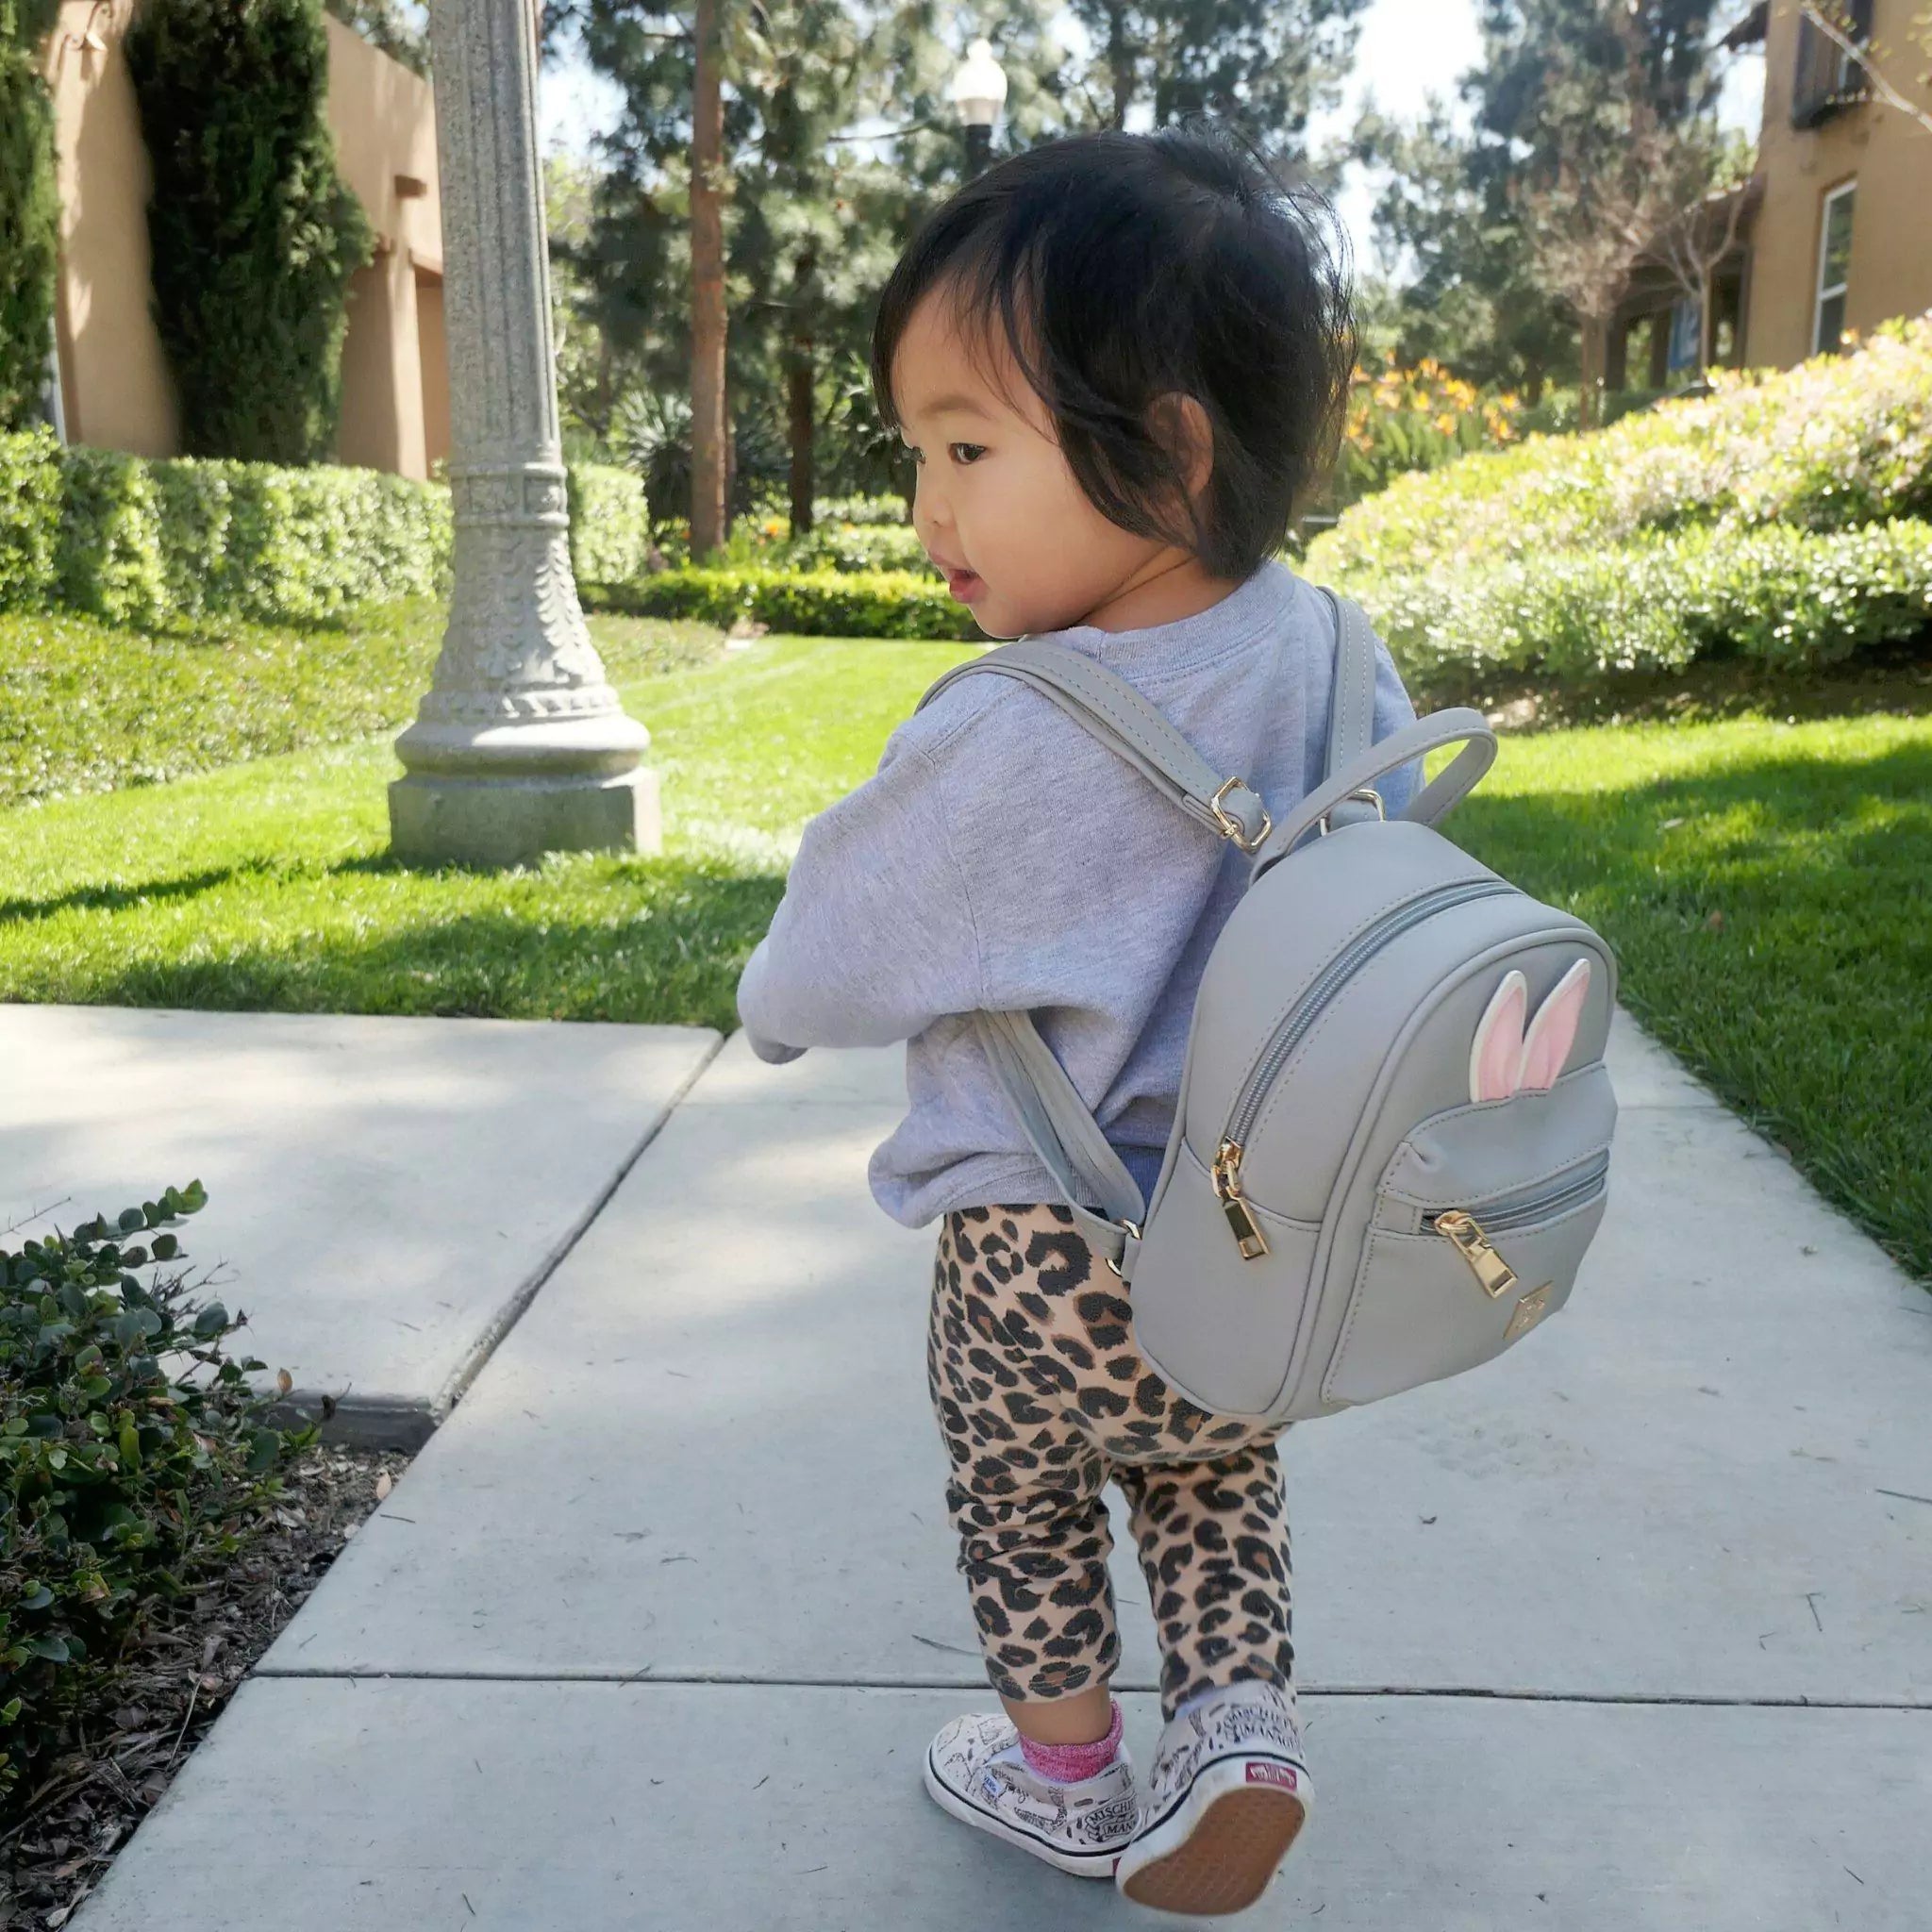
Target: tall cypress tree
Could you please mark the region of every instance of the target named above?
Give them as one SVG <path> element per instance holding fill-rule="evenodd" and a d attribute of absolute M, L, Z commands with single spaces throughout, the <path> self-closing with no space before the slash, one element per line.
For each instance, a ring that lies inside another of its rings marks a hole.
<path fill-rule="evenodd" d="M 332 454 L 340 409 L 340 371 L 349 278 L 373 254 L 375 234 L 340 172 L 324 110 L 327 80 L 326 37 L 320 0 L 145 0 L 125 42 L 155 180 L 148 212 L 155 318 L 178 394 L 183 449 L 189 454 L 290 462 L 324 461 Z"/>
<path fill-rule="evenodd" d="M 53 113 L 38 63 L 39 46 L 58 10 L 58 0 L 0 0 L 0 430 L 20 426 L 34 416 L 47 369 L 55 295 L 58 218 L 53 142 Z"/>

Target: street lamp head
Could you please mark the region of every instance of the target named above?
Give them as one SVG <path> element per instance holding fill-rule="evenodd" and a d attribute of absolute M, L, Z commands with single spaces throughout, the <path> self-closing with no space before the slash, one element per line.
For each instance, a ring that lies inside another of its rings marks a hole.
<path fill-rule="evenodd" d="M 1008 78 L 986 38 L 973 40 L 950 84 L 950 98 L 967 127 L 991 128 L 1008 93 Z"/>

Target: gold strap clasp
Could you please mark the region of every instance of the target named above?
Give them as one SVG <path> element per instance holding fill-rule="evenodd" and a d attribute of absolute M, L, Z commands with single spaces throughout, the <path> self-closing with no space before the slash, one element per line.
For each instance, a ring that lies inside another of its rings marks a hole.
<path fill-rule="evenodd" d="M 1339 808 L 1340 804 L 1357 800 L 1373 803 L 1376 808 L 1378 818 L 1385 822 L 1387 817 L 1385 805 L 1380 793 L 1373 788 L 1360 788 L 1348 793 L 1341 800 L 1321 814 L 1317 821 L 1320 834 L 1326 837 L 1332 829 L 1329 821 L 1332 811 Z"/>
<path fill-rule="evenodd" d="M 1252 841 L 1247 841 L 1243 825 L 1224 808 L 1222 802 L 1226 793 L 1238 786 L 1253 791 L 1244 778 L 1238 775 L 1227 779 L 1217 789 L 1210 803 L 1221 830 L 1241 852 L 1253 854 L 1266 839 L 1274 827 L 1264 804 L 1260 827 Z"/>

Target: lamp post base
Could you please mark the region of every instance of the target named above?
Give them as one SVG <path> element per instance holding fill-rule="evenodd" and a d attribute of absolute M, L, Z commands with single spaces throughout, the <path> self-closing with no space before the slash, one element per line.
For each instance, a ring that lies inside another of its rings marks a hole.
<path fill-rule="evenodd" d="M 391 850 L 396 858 L 414 864 L 456 863 L 492 868 L 537 863 L 545 851 L 600 851 L 652 854 L 662 850 L 662 826 L 658 773 L 641 768 L 617 777 L 465 779 L 441 774 L 410 774 L 390 783 Z"/>

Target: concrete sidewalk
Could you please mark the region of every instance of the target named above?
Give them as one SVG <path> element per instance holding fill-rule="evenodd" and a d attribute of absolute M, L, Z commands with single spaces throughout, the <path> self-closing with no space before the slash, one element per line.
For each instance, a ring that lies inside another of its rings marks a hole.
<path fill-rule="evenodd" d="M 721 1041 L 708 1028 L 390 1016 L 261 1013 L 0 1003 L 0 1054 L 8 1105 L 0 1118 L 0 1222 L 12 1246 L 203 1179 L 209 1205 L 177 1228 L 198 1300 L 221 1299 L 250 1320 L 225 1345 L 230 1355 L 266 1362 L 248 1380 L 265 1392 L 286 1368 L 293 1383 L 278 1419 L 319 1416 L 325 1394 L 339 1405 L 324 1432 L 333 1440 L 415 1449 L 428 1437 Z"/>
<path fill-rule="evenodd" d="M 899 1050 L 758 1063 L 736 1035 L 704 1071 L 387 1501 L 355 1538 L 73 1924 L 85 1932 L 394 1927 L 1025 1928 L 1152 1920 L 1106 1888 L 1061 1876 L 942 1817 L 918 1785 L 923 1747 L 946 1716 L 991 1705 L 941 1503 L 944 1459 L 923 1384 L 924 1298 L 935 1230 L 897 1228 L 867 1195 L 864 1161 L 904 1107 Z M 1810 1932 L 1824 1924 L 1898 1932 L 1924 1924 L 1924 1826 L 1932 1793 L 1932 1301 L 1620 1016 L 1610 1060 L 1623 1108 L 1610 1208 L 1571 1307 L 1498 1365 L 1287 1438 L 1316 1820 L 1282 1883 L 1243 1923 L 1405 1931 L 1548 1924 L 1564 1932 Z M 1151 1623 L 1130 1551 L 1115 1552 L 1130 1742 L 1144 1762 L 1158 1726 Z"/>

